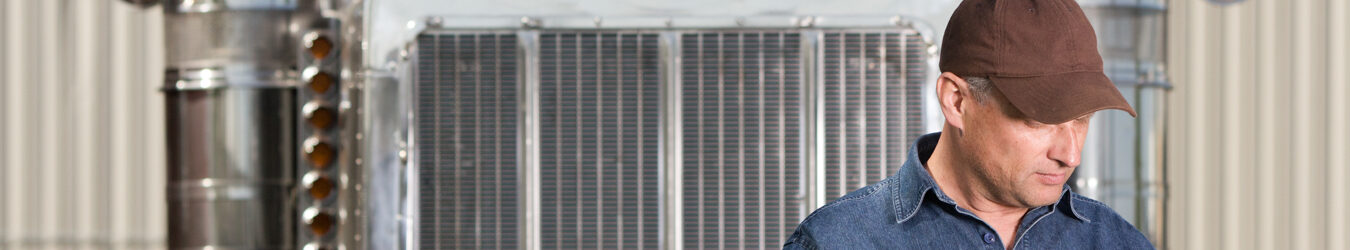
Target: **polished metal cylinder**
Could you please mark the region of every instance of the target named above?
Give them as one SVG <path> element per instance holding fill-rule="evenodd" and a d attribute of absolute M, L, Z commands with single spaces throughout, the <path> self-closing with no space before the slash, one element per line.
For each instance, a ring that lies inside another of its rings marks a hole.
<path fill-rule="evenodd" d="M 181 70 L 238 65 L 250 65 L 258 70 L 275 69 L 295 70 L 290 68 L 296 63 L 296 51 L 294 39 L 289 31 L 290 12 L 281 10 L 241 10 L 217 12 L 165 12 L 166 63 L 168 67 Z"/>
<path fill-rule="evenodd" d="M 292 229 L 296 220 L 293 213 L 294 147 L 292 129 L 294 125 L 294 89 L 223 89 L 208 90 L 167 90 L 168 166 L 168 247 L 175 249 L 202 249 L 208 247 L 219 249 L 287 249 L 293 246 Z"/>
<path fill-rule="evenodd" d="M 166 70 L 164 92 L 166 97 L 168 152 L 168 247 L 173 249 L 296 249 L 294 232 L 298 222 L 295 212 L 296 190 L 296 165 L 297 84 L 295 39 L 290 24 L 295 5 L 293 0 L 170 0 L 164 2 L 166 51 Z"/>

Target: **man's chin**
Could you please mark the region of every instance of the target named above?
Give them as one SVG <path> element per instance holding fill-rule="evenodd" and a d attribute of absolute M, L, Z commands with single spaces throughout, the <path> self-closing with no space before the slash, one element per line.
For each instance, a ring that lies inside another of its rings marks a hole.
<path fill-rule="evenodd" d="M 1030 195 L 1029 199 L 1024 200 L 1026 204 L 1030 208 L 1031 208 L 1049 205 L 1056 203 L 1060 198 L 1061 193 L 1062 195 L 1062 184 L 1060 187 L 1052 190 L 1048 189 L 1040 189 L 1035 193 Z"/>

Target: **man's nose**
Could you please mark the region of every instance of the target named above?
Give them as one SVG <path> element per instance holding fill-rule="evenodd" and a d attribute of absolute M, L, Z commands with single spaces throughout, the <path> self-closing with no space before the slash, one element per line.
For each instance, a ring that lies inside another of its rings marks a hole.
<path fill-rule="evenodd" d="M 1072 122 L 1057 126 L 1057 131 L 1053 136 L 1053 140 L 1048 156 L 1053 160 L 1058 162 L 1065 167 L 1078 166 L 1081 162 L 1081 152 L 1083 144 L 1083 139 L 1078 130 L 1087 128 L 1080 128 L 1077 126 L 1070 125 Z"/>

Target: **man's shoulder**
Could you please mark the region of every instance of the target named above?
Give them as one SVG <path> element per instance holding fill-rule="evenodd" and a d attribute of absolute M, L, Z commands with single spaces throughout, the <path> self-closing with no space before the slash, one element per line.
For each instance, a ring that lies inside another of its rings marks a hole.
<path fill-rule="evenodd" d="M 815 210 L 802 221 L 788 241 L 788 247 L 811 249 L 820 240 L 845 242 L 843 238 L 848 238 L 860 236 L 859 232 L 875 230 L 885 226 L 889 219 L 893 219 L 890 202 L 893 182 L 892 177 L 849 193 Z"/>
<path fill-rule="evenodd" d="M 858 220 L 865 220 L 869 221 L 876 220 L 889 214 L 891 196 L 893 177 L 853 191 L 817 209 L 805 218 L 801 224 L 818 224 L 851 223 Z"/>
<path fill-rule="evenodd" d="M 1080 217 L 1087 220 L 1089 225 L 1093 229 L 1088 231 L 1081 231 L 1097 235 L 1097 239 L 1109 239 L 1115 245 L 1124 247 L 1130 249 L 1149 248 L 1153 247 L 1150 241 L 1133 225 L 1106 204 L 1091 198 L 1074 193 L 1071 194 L 1073 210 Z"/>
<path fill-rule="evenodd" d="M 1075 193 L 1070 192 L 1071 205 L 1073 206 L 1073 212 L 1078 216 L 1091 222 L 1102 222 L 1106 224 L 1121 223 L 1128 224 L 1128 222 L 1108 205 L 1100 201 Z"/>

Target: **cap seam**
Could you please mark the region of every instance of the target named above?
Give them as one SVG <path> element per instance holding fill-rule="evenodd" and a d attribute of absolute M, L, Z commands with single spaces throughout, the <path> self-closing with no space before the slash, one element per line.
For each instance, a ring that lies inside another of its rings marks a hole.
<path fill-rule="evenodd" d="M 1072 1 L 1066 2 L 1058 2 L 1058 6 L 1061 10 L 1067 13 L 1075 13 L 1070 7 L 1071 4 L 1076 5 L 1076 3 Z M 1069 68 L 1075 69 L 1079 69 L 1091 66 L 1086 66 L 1084 62 L 1079 58 L 1074 59 L 1076 60 L 1072 60 L 1072 64 Z M 1068 49 L 1077 49 L 1080 45 L 1078 39 L 1068 39 Z M 1079 25 L 1069 25 L 1069 29 L 1074 29 L 1069 32 L 1079 33 L 1084 32 Z M 1071 16 L 1066 19 L 1072 19 L 1078 16 Z M 1062 20 L 1067 22 L 1068 24 L 1067 20 Z"/>
<path fill-rule="evenodd" d="M 997 29 L 995 42 L 997 47 L 994 55 L 998 57 L 995 61 L 994 65 L 990 65 L 993 69 L 991 75 L 995 75 L 1005 71 L 1004 66 L 1002 65 L 1010 64 L 1010 62 L 1005 61 L 1008 45 L 1007 36 L 1006 19 L 1007 15 L 1003 15 L 1003 1 L 994 1 L 993 15 L 996 15 L 993 19 L 996 23 Z"/>

